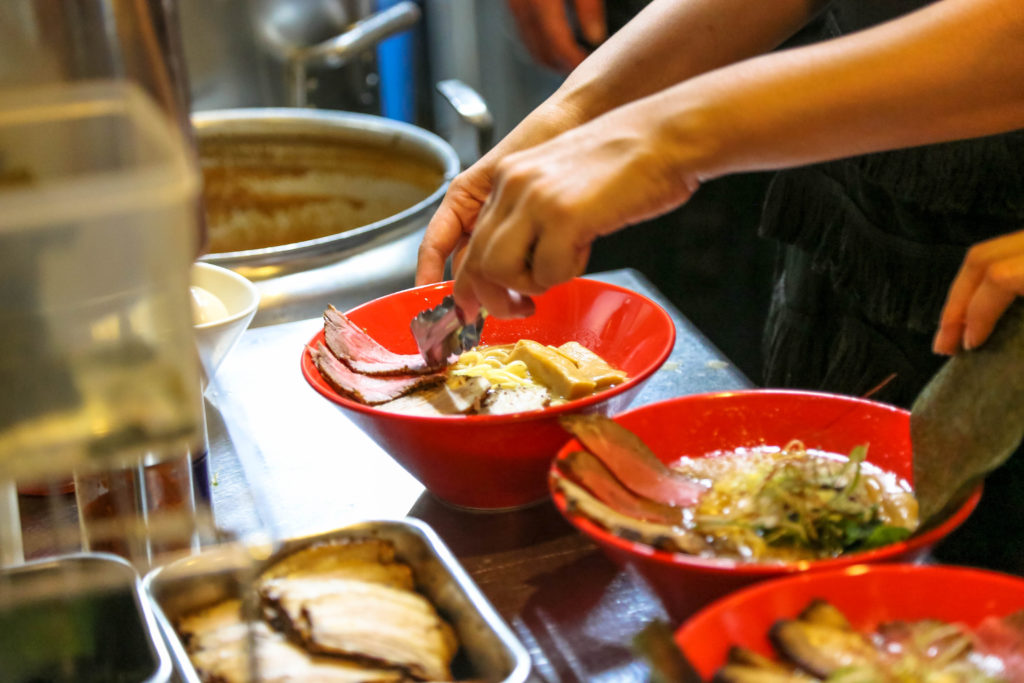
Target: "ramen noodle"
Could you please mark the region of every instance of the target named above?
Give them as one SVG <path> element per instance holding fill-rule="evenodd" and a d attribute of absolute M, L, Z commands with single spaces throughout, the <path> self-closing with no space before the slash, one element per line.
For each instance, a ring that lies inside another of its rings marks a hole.
<path fill-rule="evenodd" d="M 490 347 L 478 347 L 463 353 L 449 369 L 449 376 L 454 377 L 480 377 L 489 382 L 492 387 L 508 389 L 527 386 L 536 386 L 524 361 L 510 359 L 513 345 L 503 345 Z"/>

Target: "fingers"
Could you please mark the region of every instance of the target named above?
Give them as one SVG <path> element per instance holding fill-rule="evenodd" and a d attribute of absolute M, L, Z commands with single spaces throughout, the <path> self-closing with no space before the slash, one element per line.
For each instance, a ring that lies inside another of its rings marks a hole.
<path fill-rule="evenodd" d="M 1015 299 L 1016 294 L 991 278 L 985 278 L 972 297 L 967 309 L 966 323 L 964 327 L 962 341 L 964 349 L 972 349 L 978 347 L 989 337 L 999 318 Z"/>
<path fill-rule="evenodd" d="M 969 251 L 951 287 L 941 316 L 939 329 L 933 343 L 933 349 L 938 353 L 950 355 L 963 348 L 969 349 L 978 347 L 989 337 L 999 318 L 1017 296 L 1024 295 L 1024 231 L 976 244 Z"/>
<path fill-rule="evenodd" d="M 444 280 L 444 269 L 447 258 L 457 247 L 463 235 L 463 228 L 458 216 L 445 201 L 431 219 L 418 250 L 415 285 L 423 285 Z"/>
<path fill-rule="evenodd" d="M 572 33 L 564 5 L 560 0 L 507 0 L 518 27 L 520 35 L 531 54 L 539 62 L 551 68 L 562 71 L 570 71 L 586 58 L 586 52 L 576 41 Z"/>
<path fill-rule="evenodd" d="M 531 283 L 542 291 L 580 275 L 584 273 L 591 249 L 589 241 L 578 242 L 576 231 L 570 229 L 545 231 L 531 246 L 529 262 L 529 271 L 526 275 Z"/>
<path fill-rule="evenodd" d="M 978 263 L 977 258 L 972 258 L 970 250 L 950 288 L 940 319 L 939 329 L 933 342 L 933 350 L 938 354 L 952 355 L 960 349 L 963 341 L 966 318 L 966 311 L 972 295 L 976 291 L 983 276 L 982 264 Z"/>
<path fill-rule="evenodd" d="M 500 184 L 495 196 L 486 203 L 481 212 L 477 227 L 457 271 L 454 293 L 457 303 L 469 314 L 475 313 L 475 305 L 483 306 L 491 315 L 498 317 L 521 317 L 533 313 L 532 301 L 522 293 L 542 293 L 530 278 L 530 255 L 535 235 L 529 224 L 522 224 L 518 215 L 504 207 L 501 198 L 503 191 Z"/>
<path fill-rule="evenodd" d="M 443 280 L 447 258 L 464 246 L 468 235 L 473 229 L 482 204 L 490 190 L 491 183 L 489 170 L 481 161 L 453 180 L 440 205 L 430 220 L 418 250 L 415 282 L 418 286 Z"/>
<path fill-rule="evenodd" d="M 604 8 L 604 0 L 575 0 L 575 10 L 584 36 L 591 46 L 600 45 L 607 37 L 607 27 Z"/>

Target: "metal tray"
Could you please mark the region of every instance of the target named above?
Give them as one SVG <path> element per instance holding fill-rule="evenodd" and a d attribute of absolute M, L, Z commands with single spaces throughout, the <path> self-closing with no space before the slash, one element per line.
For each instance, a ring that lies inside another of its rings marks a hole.
<path fill-rule="evenodd" d="M 144 589 L 155 605 L 156 618 L 168 641 L 173 659 L 182 678 L 189 683 L 200 681 L 173 627 L 174 623 L 187 612 L 230 598 L 241 598 L 250 589 L 252 579 L 264 568 L 287 555 L 309 545 L 333 540 L 378 538 L 389 541 L 395 546 L 397 558 L 412 567 L 418 590 L 427 597 L 456 630 L 462 647 L 457 659 L 456 679 L 493 683 L 523 683 L 530 673 L 530 659 L 525 649 L 430 527 L 416 519 L 367 521 L 320 534 L 283 541 L 272 553 L 261 553 L 259 548 L 224 545 L 151 571 L 143 580 Z"/>
<path fill-rule="evenodd" d="M 0 677 L 6 683 L 27 683 L 31 681 L 111 681 L 161 683 L 171 680 L 173 666 L 137 572 L 130 564 L 119 557 L 103 553 L 78 553 L 28 563 L 0 570 Z"/>

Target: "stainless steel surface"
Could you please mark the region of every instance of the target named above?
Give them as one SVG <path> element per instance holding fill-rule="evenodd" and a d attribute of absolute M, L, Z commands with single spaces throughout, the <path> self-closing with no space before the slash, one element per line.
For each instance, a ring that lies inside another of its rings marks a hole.
<path fill-rule="evenodd" d="M 343 32 L 327 40 L 310 45 L 285 43 L 276 45 L 288 61 L 290 105 L 302 108 L 307 105 L 307 76 L 309 68 L 319 66 L 340 67 L 389 36 L 411 27 L 419 20 L 421 13 L 415 2 L 405 1 L 362 19 Z M 307 22 L 317 22 L 319 18 L 307 14 Z"/>
<path fill-rule="evenodd" d="M 5 683 L 17 683 L 44 680 L 125 680 L 159 683 L 171 680 L 173 666 L 149 602 L 137 573 L 127 562 L 113 555 L 77 553 L 29 563 L 0 572 L 0 670 Z"/>
<path fill-rule="evenodd" d="M 339 529 L 286 540 L 270 555 L 257 559 L 236 546 L 216 548 L 156 570 L 147 575 L 143 583 L 146 591 L 157 607 L 157 618 L 168 639 L 179 673 L 189 683 L 199 680 L 171 624 L 187 612 L 225 599 L 241 597 L 239 591 L 259 571 L 287 555 L 309 545 L 345 539 L 384 539 L 394 544 L 397 559 L 412 567 L 417 587 L 454 627 L 471 670 L 463 672 L 465 678 L 486 682 L 523 683 L 530 672 L 530 661 L 526 651 L 434 531 L 422 521 L 411 519 L 365 521 Z"/>
<path fill-rule="evenodd" d="M 276 136 L 319 137 L 342 144 L 360 145 L 438 168 L 439 185 L 418 203 L 380 220 L 322 237 L 273 247 L 207 254 L 202 260 L 233 269 L 256 283 L 261 292 L 261 306 L 253 323 L 255 327 L 317 315 L 330 302 L 340 307 L 371 286 L 400 287 L 412 285 L 419 235 L 443 196 L 451 179 L 459 172 L 459 162 L 451 147 L 439 137 L 415 126 L 377 117 L 352 113 L 296 109 L 249 109 L 203 112 L 192 115 L 198 139 L 228 137 L 272 139 Z M 367 258 L 352 262 L 360 254 Z"/>

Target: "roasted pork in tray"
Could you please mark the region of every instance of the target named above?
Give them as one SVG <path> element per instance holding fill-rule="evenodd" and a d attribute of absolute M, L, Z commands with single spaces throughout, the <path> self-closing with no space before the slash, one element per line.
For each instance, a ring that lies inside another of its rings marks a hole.
<path fill-rule="evenodd" d="M 156 603 L 163 628 L 169 633 L 182 677 L 186 682 L 282 681 L 431 681 L 464 680 L 521 683 L 529 673 L 529 658 L 514 637 L 429 528 L 415 520 L 369 522 L 308 538 L 286 541 L 277 552 L 247 568 L 227 561 L 220 548 L 152 572 L 145 580 L 148 593 Z"/>

